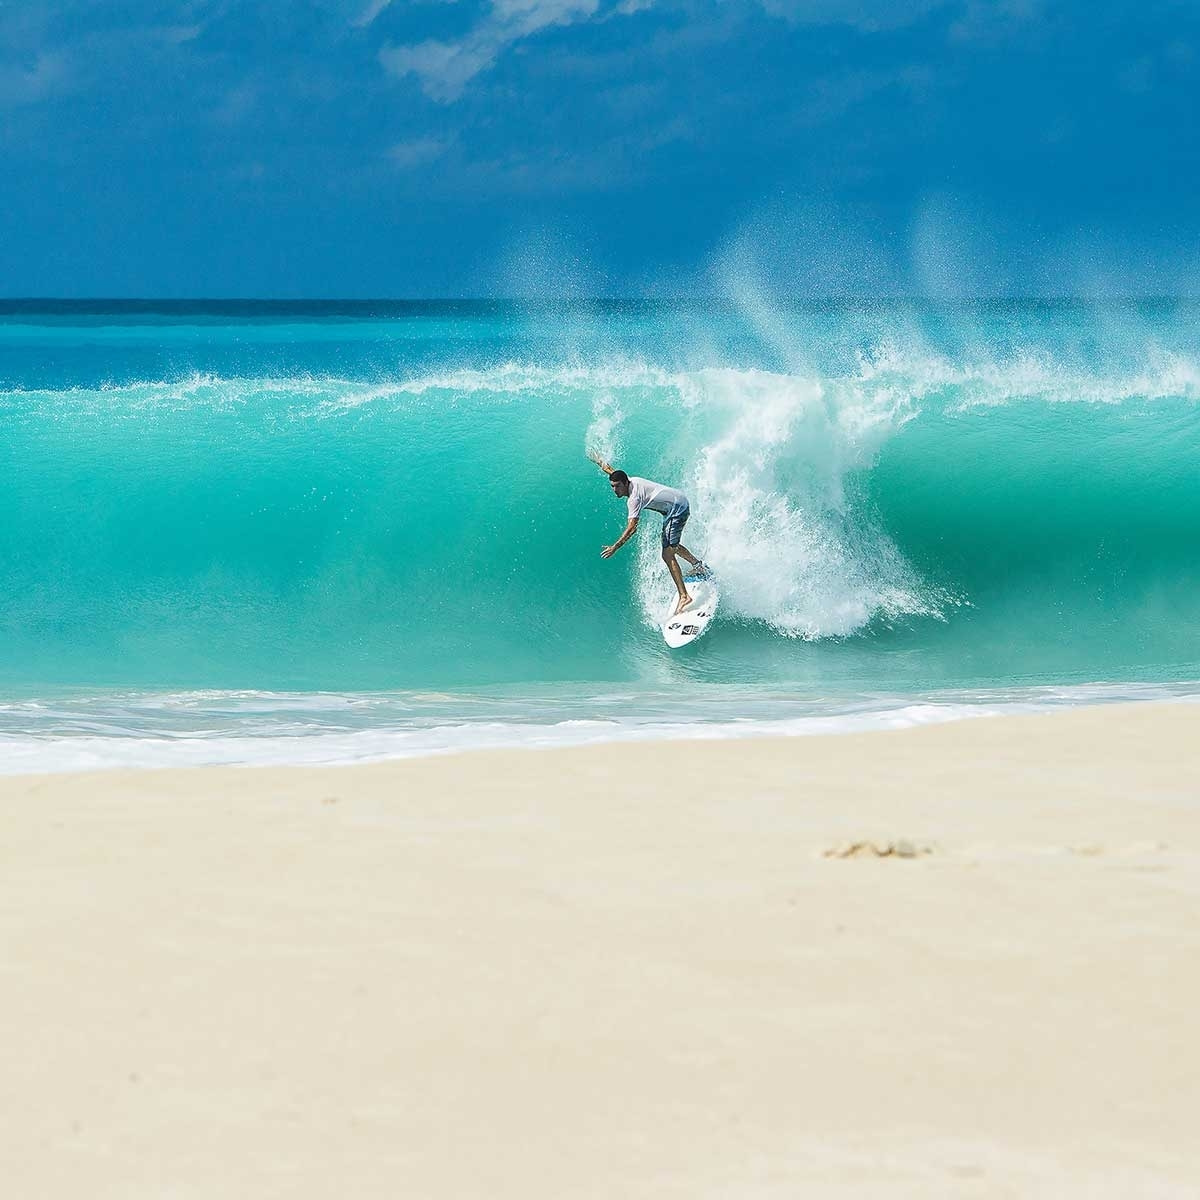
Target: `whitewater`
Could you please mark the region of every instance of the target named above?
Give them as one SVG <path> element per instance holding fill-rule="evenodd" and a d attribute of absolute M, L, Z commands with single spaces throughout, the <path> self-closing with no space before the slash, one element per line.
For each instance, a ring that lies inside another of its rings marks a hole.
<path fill-rule="evenodd" d="M 1144 302 L 542 303 L 0 303 L 0 772 L 191 763 L 350 762 L 483 746 L 873 728 L 1101 701 L 1200 696 L 1200 472 L 1200 303 Z M 651 529 L 609 562 L 598 553 L 622 528 L 624 512 L 584 453 L 591 446 L 628 471 L 683 488 L 693 504 L 686 542 L 720 570 L 723 610 L 703 643 L 672 654 L 655 627 L 672 594 Z"/>

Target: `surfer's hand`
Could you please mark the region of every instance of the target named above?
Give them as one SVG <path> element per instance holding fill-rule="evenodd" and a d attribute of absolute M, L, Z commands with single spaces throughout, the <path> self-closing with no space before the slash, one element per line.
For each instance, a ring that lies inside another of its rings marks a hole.
<path fill-rule="evenodd" d="M 610 545 L 603 547 L 601 557 L 605 559 L 611 558 L 615 552 L 616 548 L 614 545 Z"/>

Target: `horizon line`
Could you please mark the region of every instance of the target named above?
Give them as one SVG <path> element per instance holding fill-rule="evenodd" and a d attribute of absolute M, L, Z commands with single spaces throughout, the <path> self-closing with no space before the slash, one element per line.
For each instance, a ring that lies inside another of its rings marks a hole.
<path fill-rule="evenodd" d="M 511 295 L 372 296 L 170 296 L 132 295 L 46 296 L 0 296 L 0 305 L 61 304 L 261 304 L 429 304 L 528 303 L 547 304 L 630 303 L 661 304 L 709 303 L 738 303 L 737 297 L 726 294 L 705 294 L 666 296 L 623 295 L 611 294 L 567 296 Z M 849 303 L 912 302 L 954 304 L 994 302 L 1139 302 L 1200 300 L 1200 292 L 1186 293 L 1123 293 L 1119 294 L 1057 293 L 1007 293 L 954 296 L 925 295 L 913 293 L 875 294 L 846 293 L 823 295 L 770 294 L 760 298 L 781 303 Z"/>

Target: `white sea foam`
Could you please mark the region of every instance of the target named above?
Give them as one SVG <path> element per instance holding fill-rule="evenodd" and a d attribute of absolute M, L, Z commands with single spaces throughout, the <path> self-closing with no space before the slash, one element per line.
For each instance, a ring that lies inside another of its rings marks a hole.
<path fill-rule="evenodd" d="M 339 766 L 496 748 L 538 749 L 614 742 L 822 735 L 902 728 L 1015 713 L 1044 713 L 1083 705 L 1166 701 L 1200 703 L 1200 682 L 1172 684 L 1107 684 L 933 693 L 920 696 L 870 694 L 836 701 L 744 697 L 729 707 L 708 696 L 694 704 L 679 696 L 613 695 L 541 702 L 465 696 L 444 697 L 431 719 L 415 694 L 365 695 L 203 692 L 180 695 L 95 696 L 70 700 L 14 702 L 0 711 L 0 774 L 198 766 Z M 574 715 L 554 720 L 554 714 L 573 707 Z M 360 713 L 353 727 L 345 715 L 352 709 Z M 734 716 L 739 705 L 756 716 Z"/>
<path fill-rule="evenodd" d="M 765 372 L 723 369 L 694 372 L 670 392 L 683 410 L 668 458 L 658 467 L 687 492 L 695 508 L 684 543 L 719 569 L 725 613 L 768 624 L 786 635 L 811 638 L 849 634 L 879 615 L 939 614 L 945 598 L 924 585 L 870 515 L 846 494 L 851 473 L 868 469 L 883 442 L 917 412 L 907 397 L 889 388 L 872 391 L 833 388 L 819 380 Z M 638 545 L 638 591 L 647 623 L 657 623 L 673 595 L 656 539 L 642 538 Z M 609 457 L 617 453 L 627 410 L 609 390 L 597 393 L 588 438 Z"/>
<path fill-rule="evenodd" d="M 173 379 L 147 379 L 90 387 L 0 390 L 0 401 L 34 402 L 66 409 L 206 407 L 243 404 L 270 396 L 291 401 L 299 415 L 315 415 L 427 395 L 485 402 L 490 398 L 573 396 L 585 393 L 662 389 L 688 406 L 704 402 L 714 376 L 744 377 L 746 389 L 753 390 L 755 377 L 773 373 L 735 365 L 669 369 L 637 357 L 610 356 L 599 362 L 536 363 L 514 360 L 479 369 L 439 369 L 411 375 L 400 372 L 369 380 L 301 373 L 278 376 L 227 376 L 203 371 Z M 937 396 L 946 399 L 952 409 L 1033 399 L 1057 403 L 1119 403 L 1129 400 L 1200 399 L 1200 364 L 1194 357 L 1147 343 L 1136 366 L 1119 371 L 1098 371 L 1061 361 L 1039 349 L 995 359 L 984 355 L 957 362 L 922 345 L 911 347 L 885 337 L 867 351 L 861 351 L 853 368 L 833 374 L 799 366 L 774 378 L 791 380 L 794 386 L 821 388 L 827 396 L 853 398 L 872 412 L 918 410 L 922 402 Z"/>

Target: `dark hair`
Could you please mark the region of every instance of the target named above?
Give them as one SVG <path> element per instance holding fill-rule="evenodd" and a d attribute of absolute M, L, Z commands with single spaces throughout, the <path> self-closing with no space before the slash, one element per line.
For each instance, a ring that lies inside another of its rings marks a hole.
<path fill-rule="evenodd" d="M 614 470 L 610 472 L 609 478 L 611 482 L 615 482 L 621 484 L 628 484 L 630 479 L 627 473 L 622 470 Z"/>

